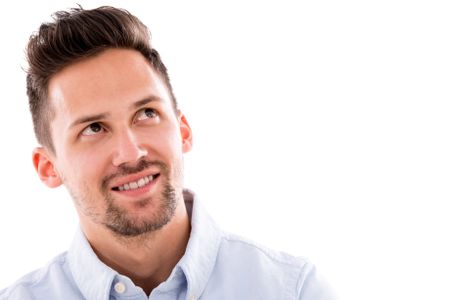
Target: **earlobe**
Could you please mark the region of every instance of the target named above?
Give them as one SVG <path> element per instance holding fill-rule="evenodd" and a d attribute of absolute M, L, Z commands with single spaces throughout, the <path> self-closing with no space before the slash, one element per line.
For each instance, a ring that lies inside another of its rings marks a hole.
<path fill-rule="evenodd" d="M 54 188 L 59 186 L 63 183 L 59 175 L 56 171 L 54 163 L 50 159 L 49 155 L 45 149 L 41 147 L 37 147 L 39 148 L 34 149 L 32 156 L 33 164 L 37 172 L 39 177 L 44 184 L 51 188 Z"/>
<path fill-rule="evenodd" d="M 180 130 L 182 141 L 182 147 L 183 153 L 186 153 L 190 151 L 192 147 L 192 142 L 193 140 L 192 135 L 192 131 L 187 120 L 185 116 L 180 112 L 179 114 L 179 118 Z"/>

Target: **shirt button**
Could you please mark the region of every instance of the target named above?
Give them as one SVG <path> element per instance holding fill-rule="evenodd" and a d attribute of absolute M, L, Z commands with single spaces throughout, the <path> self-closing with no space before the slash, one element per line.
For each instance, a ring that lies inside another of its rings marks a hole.
<path fill-rule="evenodd" d="M 120 294 L 124 293 L 126 289 L 125 283 L 124 285 L 122 282 L 117 282 L 114 286 L 115 291 Z"/>

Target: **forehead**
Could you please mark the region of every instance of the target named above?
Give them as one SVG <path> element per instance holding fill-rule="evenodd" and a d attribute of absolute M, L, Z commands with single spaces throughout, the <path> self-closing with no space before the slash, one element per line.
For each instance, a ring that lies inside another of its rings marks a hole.
<path fill-rule="evenodd" d="M 142 54 L 135 50 L 123 49 L 108 49 L 92 57 L 87 58 L 66 67 L 51 78 L 48 89 L 49 98 L 57 116 L 62 113 L 63 115 L 72 114 L 89 113 L 110 108 L 119 108 L 129 103 L 153 96 L 160 98 L 166 102 L 170 103 L 170 95 L 166 85 L 158 74 Z"/>

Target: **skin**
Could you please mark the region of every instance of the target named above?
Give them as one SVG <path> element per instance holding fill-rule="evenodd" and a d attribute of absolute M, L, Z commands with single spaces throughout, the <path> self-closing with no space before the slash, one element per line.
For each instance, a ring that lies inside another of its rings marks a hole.
<path fill-rule="evenodd" d="M 192 148 L 192 133 L 184 114 L 174 110 L 167 87 L 159 75 L 138 51 L 125 49 L 108 49 L 97 55 L 69 65 L 52 77 L 48 88 L 50 104 L 55 112 L 55 117 L 51 122 L 51 134 L 55 148 L 54 153 L 45 147 L 36 148 L 33 153 L 33 163 L 41 180 L 51 188 L 65 185 L 72 197 L 80 220 L 81 228 L 100 260 L 120 273 L 129 277 L 149 295 L 153 289 L 168 278 L 173 268 L 183 255 L 189 238 L 190 224 L 182 194 L 183 155 Z M 138 234 L 124 235 L 108 228 L 112 216 L 108 215 L 108 204 L 118 208 L 122 216 L 137 228 Z M 147 175 L 155 175 L 156 179 L 149 185 L 136 191 L 120 192 L 113 188 Z M 162 194 L 166 185 L 173 187 L 174 204 L 170 213 L 164 210 L 167 200 Z M 167 220 L 157 229 L 145 231 L 145 224 L 151 224 L 165 216 Z M 138 168 L 142 160 L 157 163 Z"/>

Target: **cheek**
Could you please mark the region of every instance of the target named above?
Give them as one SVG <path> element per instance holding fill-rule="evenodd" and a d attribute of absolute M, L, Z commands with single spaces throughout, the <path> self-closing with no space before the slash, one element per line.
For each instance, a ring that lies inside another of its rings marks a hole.
<path fill-rule="evenodd" d="M 179 133 L 178 128 L 172 127 L 167 127 L 162 130 L 158 131 L 153 137 L 150 142 L 150 143 L 158 153 L 158 155 L 167 159 L 172 160 L 176 157 L 182 155 L 182 148 L 181 137 Z"/>
<path fill-rule="evenodd" d="M 72 155 L 68 156 L 66 170 L 66 172 L 73 184 L 75 183 L 84 189 L 92 189 L 92 185 L 98 185 L 98 183 L 102 177 L 102 172 L 104 169 L 105 153 L 100 149 L 97 148 L 90 151 L 89 150 L 76 153 L 72 153 Z"/>

